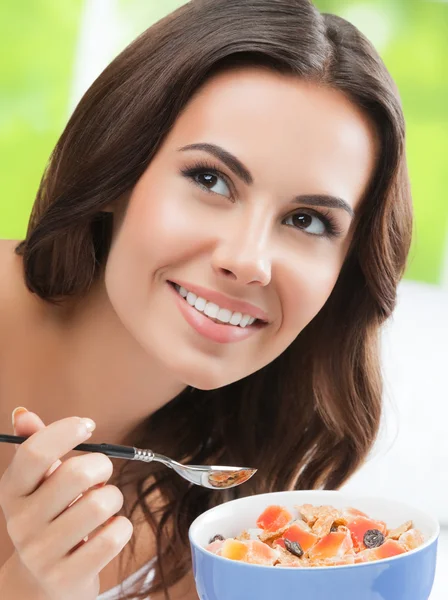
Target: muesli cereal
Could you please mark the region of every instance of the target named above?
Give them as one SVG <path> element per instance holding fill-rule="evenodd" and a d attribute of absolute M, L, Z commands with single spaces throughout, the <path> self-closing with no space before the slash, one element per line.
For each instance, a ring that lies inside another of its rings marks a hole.
<path fill-rule="evenodd" d="M 256 523 L 257 528 L 244 530 L 238 537 L 225 539 L 219 534 L 215 535 L 207 547 L 210 552 L 229 559 L 260 565 L 287 567 L 305 567 L 349 565 L 389 558 L 413 550 L 425 542 L 421 532 L 413 527 L 413 521 L 407 521 L 397 528 L 389 529 L 385 522 L 371 518 L 366 514 L 351 507 L 340 510 L 328 505 L 318 506 L 305 504 L 294 507 L 298 514 L 295 516 L 283 506 L 269 505 L 258 518 Z"/>

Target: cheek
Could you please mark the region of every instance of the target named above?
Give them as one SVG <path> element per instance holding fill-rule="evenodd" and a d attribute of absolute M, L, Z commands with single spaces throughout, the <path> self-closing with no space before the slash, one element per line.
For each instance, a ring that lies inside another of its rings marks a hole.
<path fill-rule="evenodd" d="M 117 229 L 107 262 L 105 281 L 109 299 L 120 318 L 130 328 L 135 327 L 135 323 L 145 321 L 149 312 L 163 309 L 164 297 L 158 293 L 162 289 L 160 284 L 173 273 L 173 268 L 181 270 L 183 265 L 191 265 L 209 251 L 213 228 L 212 219 L 216 222 L 216 214 L 205 212 L 202 204 L 181 178 L 153 175 L 138 183 L 130 196 L 126 212 Z"/>
<path fill-rule="evenodd" d="M 295 268 L 290 270 L 287 277 L 289 284 L 285 289 L 284 298 L 284 321 L 288 328 L 297 335 L 319 312 L 329 297 L 337 281 L 344 257 L 333 247 L 324 258 L 321 254 L 319 257 L 310 255 L 296 262 Z"/>
<path fill-rule="evenodd" d="M 130 199 L 128 210 L 120 230 L 121 244 L 133 260 L 144 261 L 147 269 L 154 265 L 158 268 L 162 268 L 180 260 L 188 260 L 189 252 L 201 237 L 207 229 L 204 225 L 204 215 L 198 211 L 198 207 L 186 190 L 185 183 L 176 177 L 170 181 L 165 178 L 163 184 L 149 178 L 140 188 L 136 187 L 134 193 Z"/>

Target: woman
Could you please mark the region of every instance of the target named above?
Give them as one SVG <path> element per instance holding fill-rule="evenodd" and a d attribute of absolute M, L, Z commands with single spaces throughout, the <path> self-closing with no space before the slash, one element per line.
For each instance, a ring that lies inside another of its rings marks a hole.
<path fill-rule="evenodd" d="M 376 51 L 355 27 L 334 15 L 322 15 L 306 0 L 193 0 L 144 32 L 109 65 L 82 98 L 55 147 L 40 186 L 24 241 L 2 241 L 1 344 L 2 414 L 23 403 L 30 412 L 17 418 L 16 433 L 31 438 L 3 457 L 0 501 L 7 525 L 8 547 L 0 590 L 32 579 L 45 597 L 95 598 L 139 569 L 150 573 L 141 590 L 130 593 L 129 598 L 195 598 L 187 533 L 193 519 L 209 507 L 238 496 L 283 489 L 338 488 L 361 465 L 375 439 L 382 410 L 378 344 L 379 328 L 394 308 L 397 285 L 403 273 L 411 239 L 411 203 L 404 147 L 404 122 L 397 90 Z M 91 440 L 150 448 L 182 462 L 255 466 L 259 471 L 248 483 L 223 493 L 192 486 L 161 465 L 113 461 L 103 455 L 68 453 L 82 438 L 76 416 L 89 416 L 98 424 Z M 29 472 L 30 456 L 36 461 L 45 477 L 36 483 Z"/>

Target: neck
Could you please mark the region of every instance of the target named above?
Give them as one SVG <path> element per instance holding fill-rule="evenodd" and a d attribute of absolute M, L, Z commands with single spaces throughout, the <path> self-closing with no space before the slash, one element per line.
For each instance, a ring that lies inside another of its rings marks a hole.
<path fill-rule="evenodd" d="M 174 380 L 171 373 L 153 356 L 148 354 L 129 333 L 118 317 L 109 301 L 103 282 L 99 281 L 84 299 L 61 309 L 57 318 L 59 334 L 56 338 L 54 357 L 58 368 L 60 387 L 56 392 L 60 396 L 44 400 L 41 417 L 46 422 L 72 415 L 91 418 L 98 424 L 90 441 L 94 443 L 104 442 L 114 444 L 124 443 L 128 434 L 154 412 L 180 393 L 186 386 L 182 382 Z M 56 371 L 51 368 L 50 381 Z M 54 415 L 56 405 L 59 415 Z"/>

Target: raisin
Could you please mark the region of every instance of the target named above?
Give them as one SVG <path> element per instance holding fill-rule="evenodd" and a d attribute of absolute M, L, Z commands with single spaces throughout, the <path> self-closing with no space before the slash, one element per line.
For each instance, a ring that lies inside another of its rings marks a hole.
<path fill-rule="evenodd" d="M 217 534 L 212 538 L 210 539 L 209 543 L 212 543 L 219 540 L 219 541 L 223 541 L 225 539 L 222 535 L 218 534 Z"/>
<path fill-rule="evenodd" d="M 366 531 L 363 539 L 364 543 L 367 548 L 375 548 L 380 546 L 384 543 L 385 539 L 384 535 L 379 530 L 375 529 L 371 529 Z"/>
<path fill-rule="evenodd" d="M 291 553 L 296 556 L 300 558 L 304 553 L 304 552 L 299 543 L 294 541 L 290 541 L 289 539 L 285 538 L 284 540 L 286 549 Z"/>

